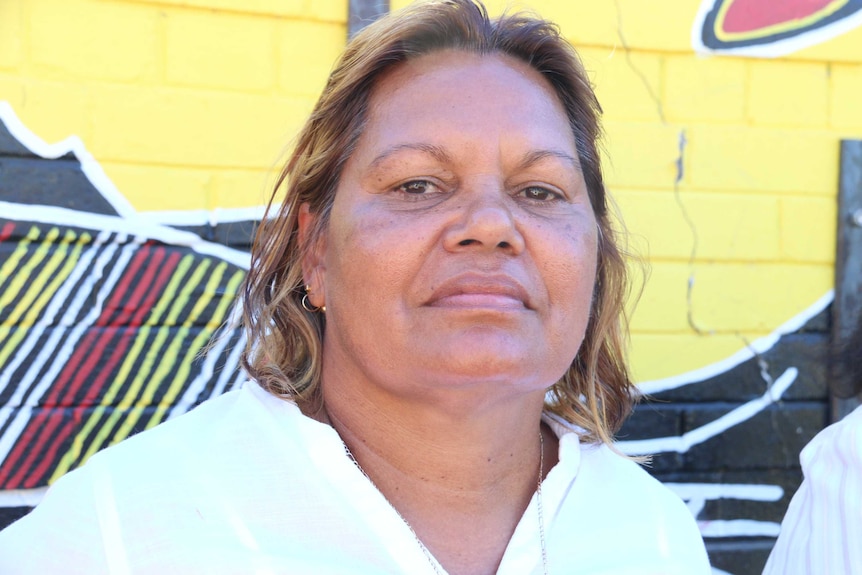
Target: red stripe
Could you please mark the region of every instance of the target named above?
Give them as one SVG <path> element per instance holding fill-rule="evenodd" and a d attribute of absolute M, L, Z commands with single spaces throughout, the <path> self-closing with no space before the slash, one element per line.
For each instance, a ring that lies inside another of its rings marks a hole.
<path fill-rule="evenodd" d="M 156 298 L 172 274 L 180 257 L 178 253 L 171 253 L 165 266 L 159 266 L 165 254 L 165 250 L 160 248 L 148 270 L 158 270 L 158 275 L 154 284 L 142 281 L 130 300 L 134 299 L 136 306 L 142 293 L 147 297 L 136 311 L 132 326 L 115 329 L 108 328 L 101 340 L 109 340 L 116 331 L 121 335 L 105 365 L 99 365 L 97 371 L 95 365 L 100 357 L 98 354 L 91 354 L 91 359 L 86 362 L 82 369 L 83 377 L 76 379 L 84 380 L 88 374 L 98 373 L 95 379 L 85 389 L 85 397 L 77 405 L 87 407 L 94 405 L 107 380 L 112 374 L 114 367 L 123 359 L 136 331 L 133 327 L 141 325 L 143 319 L 150 311 Z M 47 451 L 51 456 L 45 456 L 29 475 L 33 481 L 40 481 L 56 461 L 56 452 L 75 431 L 75 428 L 66 428 L 53 437 L 44 435 L 39 447 L 50 438 L 52 444 Z M 70 404 L 74 398 L 73 393 L 67 393 L 64 404 Z M 152 274 L 148 273 L 144 279 L 151 280 Z M 81 386 L 77 385 L 75 391 L 75 395 Z"/>
<path fill-rule="evenodd" d="M 88 331 L 75 350 L 51 387 L 49 392 L 40 402 L 47 408 L 63 403 L 59 396 L 65 392 L 68 380 L 73 377 L 77 380 L 86 375 L 80 368 L 81 362 L 94 355 L 91 351 L 96 342 L 97 335 L 96 331 Z M 36 420 L 31 420 L 4 461 L 3 469 L 9 469 L 18 468 L 17 461 L 24 456 L 25 449 L 29 452 L 38 452 L 42 444 L 50 438 L 59 421 L 54 418 L 49 418 L 41 427 Z M 130 276 L 135 275 L 125 272 L 117 289 L 113 291 L 96 323 L 97 326 L 102 318 L 113 315 L 113 310 L 117 308 L 124 292 L 121 288 L 131 282 Z M 129 267 L 139 268 L 142 260 L 151 249 L 145 246 L 135 254 Z M 0 483 L 6 474 L 0 473 Z M 20 469 L 27 470 L 26 466 L 21 465 Z M 22 441 L 26 433 L 28 440 Z M 68 394 L 64 394 L 64 399 L 68 398 Z"/>
<path fill-rule="evenodd" d="M 51 392 L 41 400 L 42 405 L 49 407 L 67 404 L 69 397 L 68 389 L 90 374 L 82 368 L 81 364 L 99 355 L 93 351 L 101 334 L 95 330 L 90 329 L 87 333 L 59 375 L 51 388 Z M 110 319 L 118 307 L 137 269 L 141 267 L 151 248 L 145 246 L 136 253 L 105 305 L 99 317 L 94 321 L 94 326 L 110 325 Z"/>
<path fill-rule="evenodd" d="M 123 359 L 134 335 L 146 316 L 151 312 L 156 300 L 162 289 L 168 282 L 170 276 L 174 271 L 180 255 L 172 252 L 163 266 L 159 266 L 165 254 L 165 250 L 159 249 L 152 265 L 141 284 L 145 289 L 145 298 L 142 304 L 138 306 L 130 321 L 129 326 L 120 328 L 122 335 L 113 352 L 107 361 L 104 367 L 99 366 L 97 379 L 84 389 L 85 394 L 77 403 L 81 405 L 95 405 L 100 391 L 106 380 L 113 371 L 114 367 Z M 157 269 L 159 273 L 153 283 L 152 275 Z"/>
<path fill-rule="evenodd" d="M 0 242 L 6 241 L 11 235 L 15 227 L 15 224 L 11 222 L 7 222 L 0 231 Z"/>
<path fill-rule="evenodd" d="M 160 291 L 168 281 L 180 257 L 177 253 L 170 254 L 165 265 L 161 265 L 166 252 L 164 248 L 151 249 L 147 245 L 133 259 L 97 323 L 104 325 L 106 317 L 114 314 L 137 271 L 149 258 L 149 252 L 155 252 L 145 268 L 145 274 L 137 284 L 123 310 L 134 310 L 131 327 L 114 328 L 118 319 L 127 319 L 125 312 L 112 319 L 98 338 L 96 332 L 90 332 L 69 362 L 52 388 L 52 393 L 47 399 L 47 404 L 71 405 L 86 379 L 94 373 L 99 375 L 85 387 L 86 394 L 81 404 L 88 407 L 95 403 L 104 383 L 127 350 L 134 327 L 139 326 L 151 308 Z M 42 476 L 55 461 L 56 451 L 75 430 L 75 426 L 67 422 L 55 436 L 52 432 L 61 422 L 61 418 L 35 419 L 28 423 L 27 429 L 36 428 L 32 434 L 35 441 L 17 442 L 13 452 L 9 454 L 3 467 L 8 469 L 8 465 L 22 457 L 25 444 L 30 454 L 36 454 L 49 439 L 52 444 L 49 449 L 36 468 L 27 473 L 26 484 L 38 485 Z M 118 333 L 122 334 L 110 357 L 104 365 L 97 365 L 102 356 L 98 353 L 92 353 L 90 348 L 103 349 Z M 28 463 L 23 465 L 15 476 L 15 483 L 19 482 L 21 474 L 27 472 L 32 457 L 27 457 Z M 80 422 L 83 413 L 75 407 L 76 421 Z M 74 373 L 74 379 L 69 386 L 64 385 Z M 60 401 L 57 395 L 65 391 Z M 5 474 L 0 473 L 0 484 Z M 155 282 L 151 283 L 156 272 Z M 45 425 L 38 425 L 43 420 Z"/>
<path fill-rule="evenodd" d="M 9 489 L 31 488 L 39 486 L 40 475 L 28 472 L 35 458 L 40 457 L 41 461 L 54 460 L 50 451 L 56 451 L 61 443 L 55 442 L 50 447 L 49 452 L 43 454 L 34 448 L 28 449 L 28 455 L 20 465 L 12 467 L 17 472 L 4 484 L 4 488 Z M 68 434 L 78 422 L 73 410 L 72 418 L 64 419 L 62 410 L 43 410 L 28 423 L 28 428 L 35 427 L 38 433 L 40 424 L 51 424 L 52 428 L 62 423 L 61 431 Z M 31 444 L 31 437 L 20 437 L 16 446 L 23 443 L 27 445 Z"/>

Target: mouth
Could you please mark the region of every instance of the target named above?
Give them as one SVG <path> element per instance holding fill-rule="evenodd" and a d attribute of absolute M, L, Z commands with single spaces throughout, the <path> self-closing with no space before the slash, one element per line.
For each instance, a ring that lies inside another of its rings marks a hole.
<path fill-rule="evenodd" d="M 455 277 L 435 289 L 427 305 L 431 307 L 463 309 L 516 310 L 530 309 L 527 293 L 521 284 L 509 276 L 495 275 L 491 276 L 470 274 Z"/>

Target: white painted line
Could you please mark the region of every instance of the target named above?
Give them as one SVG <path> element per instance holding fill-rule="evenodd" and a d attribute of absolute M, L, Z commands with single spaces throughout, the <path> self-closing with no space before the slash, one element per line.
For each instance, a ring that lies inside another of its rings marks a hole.
<path fill-rule="evenodd" d="M 182 226 L 213 225 L 245 221 L 258 221 L 262 220 L 266 211 L 266 206 L 235 208 L 215 208 L 211 210 L 180 210 L 146 211 L 138 212 L 137 217 L 150 223 L 175 226 Z M 274 204 L 272 213 L 277 213 L 278 206 Z"/>
<path fill-rule="evenodd" d="M 0 213 L 4 213 L 4 218 L 36 222 L 54 225 L 71 226 L 133 234 L 160 241 L 167 244 L 185 246 L 203 255 L 210 255 L 224 260 L 243 269 L 249 269 L 250 255 L 246 252 L 204 240 L 194 233 L 175 229 L 170 227 L 145 221 L 135 215 L 126 218 L 91 213 L 53 206 L 15 203 L 0 201 Z"/>
<path fill-rule="evenodd" d="M 829 290 L 809 307 L 780 326 L 770 334 L 762 338 L 752 341 L 749 346 L 720 361 L 698 369 L 666 378 L 646 381 L 638 383 L 638 389 L 647 394 L 653 394 L 706 380 L 731 369 L 755 356 L 755 351 L 759 354 L 763 354 L 775 345 L 779 340 L 781 336 L 796 332 L 810 320 L 826 308 L 834 298 L 834 290 Z"/>
<path fill-rule="evenodd" d="M 97 267 L 103 269 L 109 262 L 113 265 L 106 280 L 101 285 L 94 304 L 82 320 L 74 324 L 68 337 L 59 351 L 53 345 L 47 345 L 41 350 L 38 362 L 42 360 L 42 354 L 50 354 L 54 359 L 49 370 L 33 384 L 37 373 L 29 371 L 17 385 L 13 394 L 0 411 L 0 426 L 11 416 L 12 420 L 4 433 L 0 438 L 0 461 L 5 460 L 29 421 L 33 409 L 49 388 L 55 382 L 58 375 L 65 366 L 75 347 L 86 331 L 95 323 L 102 311 L 105 302 L 121 276 L 134 253 L 140 247 L 141 239 L 136 237 L 138 242 L 122 246 L 119 257 L 114 256 L 113 251 L 105 250 L 97 259 Z M 91 297 L 92 289 L 80 289 L 76 296 L 76 300 L 71 306 L 79 307 Z M 92 278 L 94 285 L 101 275 L 91 274 L 88 278 Z M 32 391 L 25 401 L 22 401 L 24 395 L 32 386 Z M 52 338 L 51 343 L 57 344 Z"/>
<path fill-rule="evenodd" d="M 737 519 L 733 520 L 715 520 L 698 522 L 701 535 L 705 538 L 753 537 L 777 537 L 780 530 L 780 524 L 775 522 L 762 521 L 745 519 Z"/>
<path fill-rule="evenodd" d="M 113 208 L 122 216 L 131 216 L 135 214 L 135 210 L 107 176 L 99 164 L 86 149 L 82 141 L 76 136 L 71 136 L 59 142 L 52 144 L 48 144 L 25 126 L 14 112 L 10 104 L 5 101 L 0 101 L 0 118 L 14 138 L 34 154 L 47 159 L 55 159 L 63 156 L 71 152 L 80 163 L 83 172 L 91 183 Z"/>
<path fill-rule="evenodd" d="M 39 487 L 41 488 L 29 489 L 5 490 L 0 490 L 0 508 L 5 507 L 35 507 L 43 498 L 49 487 Z"/>
<path fill-rule="evenodd" d="M 749 419 L 779 399 L 795 380 L 798 375 L 798 370 L 792 366 L 786 370 L 761 397 L 750 401 L 736 408 L 713 421 L 680 436 L 674 436 L 617 442 L 617 447 L 624 453 L 631 455 L 645 455 L 666 452 L 674 452 L 683 453 L 687 451 L 693 446 L 703 442 Z"/>
<path fill-rule="evenodd" d="M 772 502 L 780 500 L 784 493 L 783 488 L 777 485 L 763 484 L 733 484 L 711 483 L 683 483 L 667 482 L 663 484 L 685 500 L 691 499 L 696 497 L 708 500 L 731 499 Z"/>

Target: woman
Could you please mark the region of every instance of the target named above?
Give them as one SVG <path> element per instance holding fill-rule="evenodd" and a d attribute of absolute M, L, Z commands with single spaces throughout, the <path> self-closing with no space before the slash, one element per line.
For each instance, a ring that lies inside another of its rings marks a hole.
<path fill-rule="evenodd" d="M 632 389 L 623 358 L 621 321 L 626 270 L 610 223 L 597 150 L 599 106 L 572 48 L 546 22 L 517 15 L 491 21 L 482 6 L 466 0 L 414 6 L 371 25 L 351 42 L 337 65 L 282 174 L 284 203 L 259 231 L 244 294 L 245 323 L 252 343 L 244 358 L 254 382 L 106 452 L 55 485 L 42 505 L 0 539 L 0 572 L 20 572 L 21 548 L 38 540 L 40 574 L 80 565 L 86 573 L 631 573 L 708 573 L 708 562 L 693 520 L 679 499 L 610 447 L 611 437 L 631 408 Z"/>

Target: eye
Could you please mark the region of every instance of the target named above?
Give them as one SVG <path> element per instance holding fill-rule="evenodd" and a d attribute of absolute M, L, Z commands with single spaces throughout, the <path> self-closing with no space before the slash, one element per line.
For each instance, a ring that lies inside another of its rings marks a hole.
<path fill-rule="evenodd" d="M 563 196 L 546 188 L 537 186 L 531 186 L 520 191 L 519 194 L 526 199 L 537 202 L 543 202 L 559 200 L 563 199 Z"/>
<path fill-rule="evenodd" d="M 420 195 L 435 191 L 437 186 L 431 182 L 426 180 L 413 180 L 404 183 L 395 188 L 395 191 L 401 192 L 410 195 Z"/>

